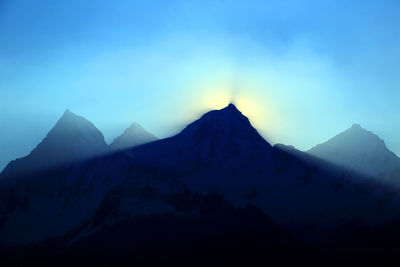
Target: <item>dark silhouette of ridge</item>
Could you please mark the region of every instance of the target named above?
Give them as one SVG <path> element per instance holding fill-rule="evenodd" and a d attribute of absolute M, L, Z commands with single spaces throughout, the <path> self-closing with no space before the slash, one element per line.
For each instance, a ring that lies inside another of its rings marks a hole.
<path fill-rule="evenodd" d="M 261 136 L 257 131 L 251 124 L 247 117 L 246 117 L 237 109 L 235 105 L 231 103 L 226 107 L 220 110 L 211 111 L 205 114 L 198 120 L 190 124 L 183 130 L 181 134 L 191 134 L 192 131 L 201 130 L 207 126 L 210 127 L 209 131 L 213 130 L 215 131 L 217 130 L 221 132 L 221 134 L 228 134 L 228 132 L 232 135 L 236 134 L 238 135 L 243 134 L 242 138 L 254 138 L 258 141 L 263 143 L 267 143 Z"/>
<path fill-rule="evenodd" d="M 186 126 L 180 133 L 172 137 L 147 144 L 132 150 L 140 162 L 153 164 L 157 162 L 162 165 L 167 165 L 176 164 L 179 160 L 190 161 L 204 162 L 211 165 L 219 164 L 220 161 L 227 159 L 234 160 L 238 155 L 254 158 L 260 155 L 266 155 L 271 153 L 272 146 L 264 139 L 250 123 L 248 119 L 231 103 L 228 106 L 220 110 L 215 110 L 208 112 L 195 121 Z"/>

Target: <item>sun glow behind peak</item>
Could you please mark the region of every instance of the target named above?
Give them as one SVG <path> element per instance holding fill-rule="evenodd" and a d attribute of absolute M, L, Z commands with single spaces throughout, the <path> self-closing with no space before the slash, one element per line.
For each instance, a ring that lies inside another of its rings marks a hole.
<path fill-rule="evenodd" d="M 263 107 L 262 100 L 255 92 L 257 91 L 255 87 L 248 84 L 234 84 L 228 80 L 224 82 L 216 82 L 203 86 L 201 91 L 202 93 L 200 99 L 202 109 L 209 110 L 217 110 L 222 109 L 232 103 L 247 117 L 248 117 L 252 124 L 257 127 L 262 127 L 262 123 L 265 118 L 266 113 Z"/>
<path fill-rule="evenodd" d="M 276 104 L 275 99 L 280 98 L 274 92 L 273 88 L 278 86 L 263 79 L 258 79 L 254 75 L 250 77 L 244 73 L 240 79 L 236 76 L 232 75 L 222 75 L 218 78 L 212 79 L 203 79 L 203 82 L 197 83 L 190 89 L 196 93 L 186 99 L 187 109 L 186 117 L 188 122 L 211 110 L 219 110 L 227 107 L 230 103 L 234 104 L 241 113 L 248 118 L 253 126 L 269 141 L 273 143 L 277 138 L 277 132 L 282 130 L 282 121 L 286 121 L 282 117 L 282 111 Z M 268 97 L 265 95 L 268 91 Z"/>
<path fill-rule="evenodd" d="M 209 110 L 221 109 L 227 106 L 228 106 L 231 101 L 231 96 L 229 92 L 223 91 L 216 91 L 208 96 L 204 99 L 204 103 Z"/>
<path fill-rule="evenodd" d="M 258 102 L 256 98 L 254 98 L 247 96 L 239 96 L 232 101 L 235 106 L 255 125 L 259 126 L 261 123 L 263 115 L 262 105 Z"/>

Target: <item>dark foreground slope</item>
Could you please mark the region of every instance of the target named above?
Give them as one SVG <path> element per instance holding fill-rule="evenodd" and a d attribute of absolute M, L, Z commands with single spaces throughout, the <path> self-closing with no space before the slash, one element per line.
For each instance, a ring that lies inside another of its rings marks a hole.
<path fill-rule="evenodd" d="M 84 236 L 76 241 L 74 232 L 59 239 L 48 240 L 32 247 L 18 248 L 10 248 L 2 254 L 3 264 L 19 264 L 33 266 L 41 265 L 74 266 L 116 266 L 137 264 L 141 266 L 157 265 L 170 266 L 182 266 L 251 265 L 309 263 L 316 256 L 304 247 L 289 234 L 278 227 L 260 210 L 252 205 L 242 209 L 236 208 L 215 194 L 204 196 L 187 192 L 183 195 L 175 196 L 167 201 L 175 204 L 180 213 L 142 216 L 122 220 L 115 224 L 105 225 L 99 230 L 88 236 Z"/>

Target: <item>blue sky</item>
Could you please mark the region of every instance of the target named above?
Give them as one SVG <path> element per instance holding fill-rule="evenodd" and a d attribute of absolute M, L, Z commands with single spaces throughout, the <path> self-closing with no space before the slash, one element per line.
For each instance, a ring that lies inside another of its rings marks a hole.
<path fill-rule="evenodd" d="M 0 161 L 0 169 L 10 160 L 28 153 L 45 135 L 67 108 L 91 120 L 104 134 L 108 142 L 119 134 L 134 120 L 160 137 L 169 136 L 210 108 L 221 108 L 232 99 L 270 142 L 291 144 L 300 149 L 308 149 L 349 127 L 355 122 L 378 134 L 395 153 L 400 154 L 399 82 L 400 52 L 400 1 L 392 1 L 166 1 L 110 1 L 0 0 Z"/>

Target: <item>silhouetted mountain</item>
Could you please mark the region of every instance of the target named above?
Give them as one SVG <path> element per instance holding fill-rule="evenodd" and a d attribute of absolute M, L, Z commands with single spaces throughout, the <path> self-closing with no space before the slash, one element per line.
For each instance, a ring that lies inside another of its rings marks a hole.
<path fill-rule="evenodd" d="M 394 182 L 400 183 L 400 159 L 392 152 L 387 148 L 383 140 L 373 133 L 364 129 L 359 124 L 354 124 L 352 127 L 334 137 L 326 142 L 316 146 L 308 151 L 310 154 L 323 159 L 327 161 L 338 165 L 358 172 L 364 175 L 378 177 L 382 180 L 390 180 Z M 398 180 L 396 182 L 396 176 Z"/>
<path fill-rule="evenodd" d="M 199 119 L 190 124 L 178 134 L 170 138 L 164 139 L 127 151 L 127 155 L 132 155 L 132 159 L 144 165 L 154 165 L 168 167 L 173 165 L 173 170 L 182 169 L 196 170 L 200 167 L 217 168 L 221 168 L 223 164 L 236 162 L 242 165 L 248 161 L 256 161 L 258 157 L 263 160 L 268 158 L 272 163 L 272 146 L 262 138 L 259 134 L 252 126 L 247 118 L 241 114 L 233 104 L 223 109 L 211 111 L 205 114 Z M 200 182 L 209 178 L 203 177 Z M 231 178 L 228 184 L 234 182 Z"/>
<path fill-rule="evenodd" d="M 307 154 L 293 148 L 285 149 L 279 147 L 273 147 L 259 135 L 246 118 L 232 104 L 225 108 L 207 113 L 198 120 L 187 126 L 182 132 L 175 136 L 138 147 L 126 153 L 136 164 L 158 169 L 167 177 L 174 177 L 193 190 L 204 193 L 211 191 L 219 192 L 227 199 L 237 205 L 254 204 L 261 208 L 277 222 L 288 224 L 296 223 L 306 224 L 319 221 L 318 227 L 331 226 L 343 219 L 353 219 L 357 217 L 366 215 L 370 212 L 365 207 L 369 205 L 373 206 L 377 205 L 380 198 L 387 194 L 372 182 L 368 182 L 353 173 L 317 159 L 312 159 Z M 334 215 L 335 220 L 327 220 L 324 216 L 330 217 L 328 210 Z M 298 217 L 300 209 L 305 216 Z M 360 193 L 363 191 L 371 192 L 367 194 Z M 372 217 L 371 221 L 378 221 Z"/>
<path fill-rule="evenodd" d="M 126 129 L 123 134 L 115 139 L 114 140 L 110 145 L 110 149 L 113 150 L 121 150 L 134 147 L 140 145 L 154 141 L 158 139 L 157 137 L 147 131 L 140 125 L 136 123 L 132 123 L 129 128 Z"/>
<path fill-rule="evenodd" d="M 105 152 L 107 147 L 102 133 L 90 122 L 84 118 L 75 114 L 68 110 L 66 110 L 61 118 L 57 122 L 47 135 L 29 155 L 11 162 L 7 166 L 2 173 L 2 177 L 9 176 L 13 176 L 30 175 L 36 172 L 56 168 L 76 162 L 88 159 L 94 156 L 99 155 Z"/>
<path fill-rule="evenodd" d="M 249 205 L 255 206 L 261 213 L 266 214 L 280 229 L 284 229 L 303 241 L 314 245 L 319 244 L 337 245 L 339 239 L 343 241 L 351 230 L 372 227 L 379 227 L 400 216 L 400 198 L 398 192 L 359 175 L 287 146 L 279 145 L 273 147 L 264 140 L 234 105 L 230 104 L 225 109 L 210 111 L 189 125 L 177 135 L 106 155 L 96 157 L 33 177 L 30 183 L 26 182 L 0 187 L 0 239 L 2 244 L 13 244 L 19 247 L 27 244 L 48 246 L 57 240 L 59 246 L 64 247 L 79 243 L 102 246 L 98 240 L 103 238 L 105 243 L 115 244 L 112 237 L 122 235 L 117 226 L 135 227 L 141 217 L 149 225 L 146 231 L 151 231 L 151 225 L 158 227 L 164 222 L 180 225 L 193 216 L 202 221 L 208 218 L 207 212 L 222 206 L 242 210 Z M 179 230 L 166 227 L 161 236 L 179 235 Z M 216 216 L 207 231 L 212 231 L 216 225 L 227 220 Z M 211 235 L 210 240 L 201 242 L 213 243 L 218 235 Z M 190 235 L 195 231 L 197 223 L 192 221 Z M 228 218 L 241 220 L 242 216 L 236 217 L 231 214 Z M 7 171 L 0 174 L 0 180 L 7 176 Z M 158 245 L 150 242 L 150 246 Z"/>
<path fill-rule="evenodd" d="M 329 163 L 319 160 L 293 148 L 287 149 L 272 146 L 262 138 L 235 106 L 231 104 L 223 109 L 208 112 L 199 119 L 189 125 L 181 132 L 175 136 L 150 143 L 126 151 L 114 157 L 126 156 L 124 169 L 133 168 L 136 177 L 150 177 L 160 179 L 172 179 L 187 186 L 192 190 L 202 193 L 216 192 L 235 205 L 241 207 L 249 203 L 261 208 L 277 223 L 285 226 L 304 238 L 327 239 L 327 234 L 333 234 L 332 230 L 346 221 L 354 221 L 358 224 L 377 225 L 392 217 L 399 208 L 400 198 L 388 189 L 384 188 L 372 181 Z M 105 162 L 98 171 L 114 173 L 111 166 Z"/>

